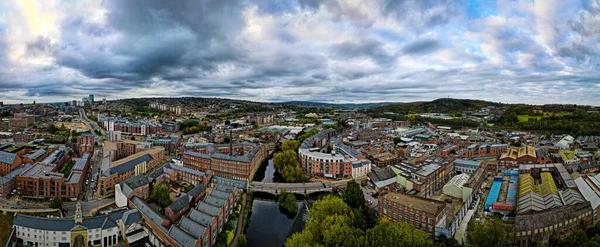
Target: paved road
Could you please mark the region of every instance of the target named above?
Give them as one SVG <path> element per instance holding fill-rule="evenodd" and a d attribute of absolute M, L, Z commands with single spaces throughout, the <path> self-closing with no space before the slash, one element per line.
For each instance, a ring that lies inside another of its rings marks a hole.
<path fill-rule="evenodd" d="M 108 198 L 104 199 L 95 201 L 86 201 L 82 202 L 82 211 L 84 215 L 88 213 L 91 210 L 102 205 L 112 202 L 114 202 L 114 198 Z M 65 213 L 65 217 L 69 217 L 74 215 L 75 214 L 76 204 L 72 203 L 64 206 L 63 207 L 67 212 Z"/>
<path fill-rule="evenodd" d="M 375 190 L 372 189 L 365 186 L 361 186 L 361 189 L 365 198 L 366 201 L 371 208 L 377 208 L 378 203 L 378 199 L 372 196 L 373 193 L 375 193 Z"/>
<path fill-rule="evenodd" d="M 87 186 L 85 200 L 90 201 L 94 200 L 93 196 L 95 191 L 99 176 L 99 170 L 101 166 L 102 160 L 102 149 L 100 148 L 96 148 L 94 154 L 94 155 L 91 161 L 89 170 L 87 178 L 88 181 L 89 179 L 89 185 Z"/>
<path fill-rule="evenodd" d="M 238 239 L 243 229 L 243 224 L 244 212 L 246 204 L 246 193 L 243 193 L 242 197 L 242 205 L 239 216 L 238 217 L 238 222 L 235 235 L 232 241 L 229 246 L 230 247 L 235 247 L 237 244 Z"/>

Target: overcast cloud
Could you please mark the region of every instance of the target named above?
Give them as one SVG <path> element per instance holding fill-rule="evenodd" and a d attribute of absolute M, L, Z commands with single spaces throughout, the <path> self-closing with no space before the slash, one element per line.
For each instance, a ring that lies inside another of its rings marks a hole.
<path fill-rule="evenodd" d="M 162 0 L 86 0 L 72 1 L 50 0 L 0 0 L 0 101 L 7 103 L 68 101 L 92 94 L 97 98 L 164 97 L 198 96 L 205 97 L 222 97 L 262 101 L 281 101 L 304 100 L 327 102 L 365 102 L 430 100 L 443 97 L 482 99 L 503 102 L 600 104 L 600 0 L 499 0 L 495 1 L 393 0 L 354 1 L 346 0 L 249 0 L 166 1 Z"/>

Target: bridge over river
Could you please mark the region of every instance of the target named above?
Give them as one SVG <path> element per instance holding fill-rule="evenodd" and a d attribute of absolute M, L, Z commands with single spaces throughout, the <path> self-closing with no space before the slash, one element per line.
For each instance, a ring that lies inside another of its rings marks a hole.
<path fill-rule="evenodd" d="M 320 192 L 332 191 L 332 188 L 345 187 L 347 182 L 352 179 L 348 179 L 346 180 L 335 181 L 329 182 L 317 182 L 295 183 L 280 183 L 264 182 L 254 181 L 250 183 L 249 189 L 254 192 L 263 192 L 272 194 L 276 195 L 283 189 L 290 193 L 301 194 L 305 195 L 313 193 Z M 356 181 L 359 182 L 365 179 L 367 178 L 361 178 Z"/>

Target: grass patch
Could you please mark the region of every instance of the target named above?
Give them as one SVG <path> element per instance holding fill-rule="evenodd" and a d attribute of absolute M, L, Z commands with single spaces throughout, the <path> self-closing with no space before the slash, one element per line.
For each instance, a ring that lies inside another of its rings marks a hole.
<path fill-rule="evenodd" d="M 516 116 L 518 117 L 519 122 L 528 122 L 530 118 L 531 119 L 534 119 L 539 120 L 545 117 L 543 116 L 537 116 L 521 115 Z"/>
<path fill-rule="evenodd" d="M 5 215 L 0 214 L 0 222 L 2 222 L 0 225 L 0 243 L 5 244 L 8 240 L 10 236 L 12 229 L 12 224 L 14 217 L 14 213 L 7 212 L 7 214 Z"/>

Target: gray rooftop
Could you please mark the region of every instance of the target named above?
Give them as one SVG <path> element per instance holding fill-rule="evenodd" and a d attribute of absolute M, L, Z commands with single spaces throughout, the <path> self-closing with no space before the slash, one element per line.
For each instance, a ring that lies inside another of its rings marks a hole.
<path fill-rule="evenodd" d="M 210 195 L 217 198 L 225 200 L 228 200 L 230 198 L 231 192 L 227 192 L 221 191 L 214 189 L 211 193 Z"/>
<path fill-rule="evenodd" d="M 3 152 L 5 151 L 0 151 L 0 163 L 12 164 L 17 156 L 17 155 L 13 153 Z"/>
<path fill-rule="evenodd" d="M 150 161 L 153 159 L 151 155 L 147 154 L 141 155 L 143 156 L 138 157 L 114 167 L 110 167 L 110 173 L 111 175 L 116 173 L 118 174 L 122 174 L 133 169 L 136 165 L 141 164 L 141 163 Z"/>
<path fill-rule="evenodd" d="M 200 195 L 206 188 L 204 185 L 205 184 L 199 183 L 201 184 L 196 185 L 193 189 L 188 192 L 188 196 L 189 195 L 195 198 L 196 197 Z"/>
<path fill-rule="evenodd" d="M 220 208 L 213 206 L 205 202 L 201 202 L 203 201 L 199 202 L 196 208 L 199 211 L 207 214 L 211 216 L 218 217 L 219 215 Z"/>
<path fill-rule="evenodd" d="M 22 164 L 14 169 L 8 174 L 2 177 L 0 177 L 0 184 L 4 184 L 8 182 L 32 166 L 31 164 Z"/>
<path fill-rule="evenodd" d="M 47 153 L 48 152 L 43 149 L 38 149 L 31 153 L 30 153 L 24 156 L 30 159 L 35 162 L 41 157 Z"/>
<path fill-rule="evenodd" d="M 214 206 L 220 208 L 224 207 L 226 203 L 226 200 L 218 198 L 214 196 L 210 195 L 209 195 L 204 198 L 204 202 Z"/>
<path fill-rule="evenodd" d="M 189 204 L 191 200 L 191 197 L 186 194 L 187 195 L 182 195 L 170 205 L 167 207 L 169 208 L 173 211 L 171 212 L 177 213 L 185 208 L 185 206 Z"/>
<path fill-rule="evenodd" d="M 72 170 L 83 170 L 87 162 L 90 157 L 90 153 L 88 152 L 87 152 L 83 154 L 81 158 L 78 159 L 72 168 Z"/>
<path fill-rule="evenodd" d="M 196 240 L 196 238 L 195 238 L 184 231 L 180 228 L 176 226 L 172 226 L 168 233 L 168 235 L 181 245 L 181 246 L 188 247 L 194 246 L 194 244 Z"/>
<path fill-rule="evenodd" d="M 70 231 L 75 225 L 74 219 L 56 218 L 49 218 L 17 214 L 13 221 L 13 225 L 25 227 L 35 229 L 45 230 L 60 231 Z"/>
<path fill-rule="evenodd" d="M 162 230 L 162 231 L 167 232 L 167 230 L 162 224 L 162 223 L 167 220 L 165 219 L 158 213 L 149 207 L 143 200 L 136 196 L 133 196 L 131 200 L 134 205 L 139 211 L 142 214 L 151 220 L 152 223 Z"/>
<path fill-rule="evenodd" d="M 212 216 L 205 213 L 197 210 L 198 209 L 192 209 L 191 211 L 190 209 L 190 213 L 188 216 L 189 218 L 203 226 L 210 226 L 214 220 L 215 216 Z"/>
<path fill-rule="evenodd" d="M 184 217 L 181 221 L 179 225 L 179 227 L 198 239 L 201 239 L 204 234 L 205 233 L 207 228 L 204 226 L 186 217 Z"/>

